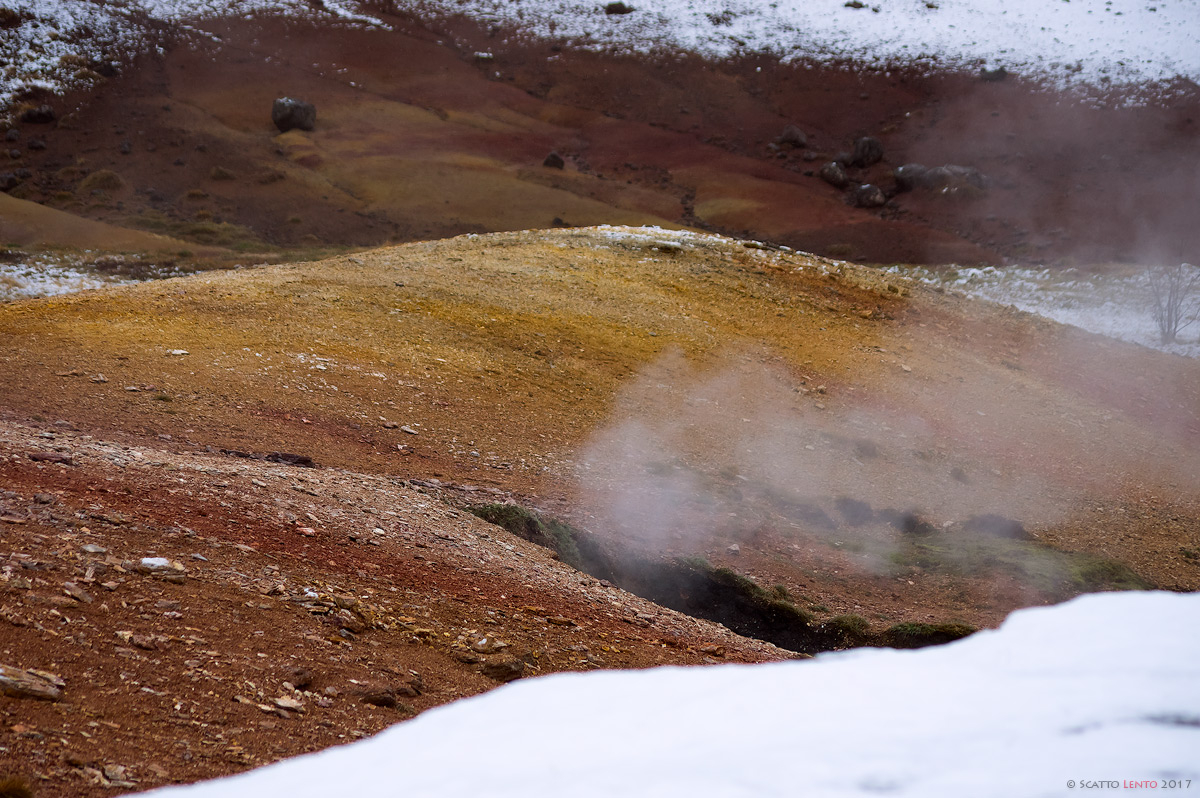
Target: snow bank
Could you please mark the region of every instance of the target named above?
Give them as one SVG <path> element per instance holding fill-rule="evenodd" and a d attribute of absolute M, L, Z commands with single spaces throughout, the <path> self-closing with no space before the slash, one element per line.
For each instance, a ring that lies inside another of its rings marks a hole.
<path fill-rule="evenodd" d="M 867 63 L 919 62 L 934 67 L 998 67 L 1049 80 L 1053 85 L 1120 86 L 1135 92 L 1141 84 L 1181 77 L 1200 82 L 1200 49 L 1195 42 L 1200 26 L 1200 0 L 875 0 L 855 9 L 840 0 L 630 0 L 631 14 L 607 14 L 601 0 L 395 0 L 397 10 L 421 14 L 464 15 L 518 29 L 529 35 L 569 40 L 574 46 L 641 52 L 663 49 L 691 51 L 718 58 L 754 52 L 771 53 L 784 60 L 854 60 Z M 56 90 L 88 83 L 96 62 L 111 61 L 121 53 L 155 46 L 158 25 L 218 17 L 273 13 L 342 23 L 383 25 L 364 3 L 344 0 L 133 0 L 119 3 L 93 3 L 82 0 L 12 0 L 3 4 L 10 14 L 0 18 L 0 59 L 13 66 L 0 74 L 0 108 L 25 86 L 40 86 Z"/>
<path fill-rule="evenodd" d="M 166 38 L 165 32 L 182 23 L 220 17 L 242 17 L 268 13 L 322 20 L 332 23 L 386 26 L 375 17 L 359 13 L 353 0 L 320 0 L 315 4 L 300 0 L 130 0 L 118 3 L 90 2 L 83 0 L 6 0 L 0 9 L 0 61 L 8 66 L 0 74 L 0 113 L 28 88 L 43 88 L 57 93 L 94 84 L 96 77 L 131 54 L 153 50 Z M 207 34 L 195 27 L 188 25 L 179 28 L 202 36 Z"/>
<path fill-rule="evenodd" d="M 1007 305 L 1097 334 L 1189 357 L 1200 357 L 1200 325 L 1187 325 L 1176 342 L 1163 345 L 1155 318 L 1150 275 L 1146 270 L 1120 275 L 1097 274 L 1074 269 L 1055 269 L 1043 267 L 978 267 L 938 269 L 905 266 L 889 268 L 890 272 L 905 275 L 926 283 L 956 289 L 976 298 Z M 1200 302 L 1200 295 L 1183 303 L 1189 317 Z"/>
<path fill-rule="evenodd" d="M 1200 3 L 1195 0 L 874 0 L 854 9 L 843 0 L 660 0 L 643 3 L 631 0 L 632 14 L 604 14 L 605 3 L 574 0 L 433 0 L 423 5 L 518 26 L 536 35 L 567 38 L 600 47 L 616 46 L 641 51 L 667 46 L 720 57 L 749 52 L 769 52 L 788 59 L 852 59 L 868 63 L 923 60 L 942 66 L 1002 66 L 1063 84 L 1072 82 L 1133 84 L 1149 80 L 1168 80 L 1178 75 L 1200 79 L 1200 49 L 1194 42 L 1200 26 Z"/>
<path fill-rule="evenodd" d="M 164 798 L 327 798 L 549 796 L 875 796 L 1069 796 L 1097 782 L 1156 782 L 1159 790 L 1175 779 L 1200 789 L 1200 609 L 1200 594 L 1124 593 L 1088 595 L 1059 606 L 1016 611 L 998 631 L 982 632 L 951 645 L 917 651 L 863 650 L 822 656 L 811 662 L 551 676 L 518 683 L 432 711 L 371 738 L 222 780 L 146 793 Z"/>
<path fill-rule="evenodd" d="M 57 262 L 48 257 L 35 257 L 22 263 L 8 264 L 0 263 L 0 302 L 73 293 L 131 281 L 115 276 L 103 275 L 67 264 Z"/>

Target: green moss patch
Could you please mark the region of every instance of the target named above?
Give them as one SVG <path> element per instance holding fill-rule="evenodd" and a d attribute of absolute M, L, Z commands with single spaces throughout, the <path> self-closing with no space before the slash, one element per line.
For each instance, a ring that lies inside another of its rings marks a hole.
<path fill-rule="evenodd" d="M 493 503 L 468 508 L 471 513 L 488 522 L 501 527 L 515 535 L 538 545 L 554 550 L 562 561 L 582 570 L 583 563 L 575 540 L 577 532 L 570 525 L 555 519 L 548 519 L 535 512 L 520 506 Z"/>
<path fill-rule="evenodd" d="M 916 648 L 947 643 L 967 636 L 977 631 L 975 627 L 964 623 L 954 622 L 933 624 L 905 622 L 891 626 L 881 635 L 885 644 L 897 648 Z"/>
<path fill-rule="evenodd" d="M 940 532 L 924 537 L 903 539 L 899 548 L 889 557 L 894 565 L 954 576 L 985 576 L 995 574 L 1011 575 L 1033 590 L 1053 598 L 1063 598 L 1082 592 L 1117 590 L 1151 589 L 1154 585 L 1122 563 L 1087 553 L 1065 552 L 1037 542 L 1010 538 L 966 536 Z"/>

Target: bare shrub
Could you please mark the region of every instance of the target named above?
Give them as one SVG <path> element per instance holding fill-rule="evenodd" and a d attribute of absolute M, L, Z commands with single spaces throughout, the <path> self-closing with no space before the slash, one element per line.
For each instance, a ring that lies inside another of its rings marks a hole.
<path fill-rule="evenodd" d="M 1176 266 L 1155 267 L 1149 274 L 1153 305 L 1152 310 L 1163 345 L 1175 342 L 1179 333 L 1200 318 L 1200 269 L 1184 262 Z"/>
<path fill-rule="evenodd" d="M 117 191 L 125 187 L 125 181 L 116 173 L 111 170 L 101 169 L 90 174 L 79 183 L 79 190 L 86 192 L 95 191 Z"/>
<path fill-rule="evenodd" d="M 0 29 L 12 29 L 21 25 L 25 20 L 30 18 L 32 15 L 24 13 L 5 7 L 0 7 Z"/>

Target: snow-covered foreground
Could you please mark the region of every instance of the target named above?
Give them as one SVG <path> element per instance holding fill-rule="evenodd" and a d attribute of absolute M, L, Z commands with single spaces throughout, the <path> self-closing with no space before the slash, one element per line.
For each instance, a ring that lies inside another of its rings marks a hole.
<path fill-rule="evenodd" d="M 1190 357 L 1200 357 L 1200 320 L 1184 329 L 1175 343 L 1162 345 L 1153 310 L 1153 302 L 1148 270 L 1143 270 L 1120 276 L 1097 274 L 1071 269 L 1052 269 L 1036 267 L 970 268 L 933 270 L 914 267 L 893 267 L 892 271 L 932 284 L 961 291 L 970 296 L 1007 305 L 1098 334 Z M 1200 301 L 1199 295 L 1190 298 L 1184 305 L 1185 310 L 1196 311 Z"/>
<path fill-rule="evenodd" d="M 553 676 L 521 682 L 426 713 L 369 739 L 222 780 L 146 794 L 192 798 L 459 796 L 606 796 L 920 796 L 924 798 L 1047 796 L 1124 792 L 1132 784 L 1188 795 L 1200 785 L 1200 594 L 1122 593 L 1084 596 L 1061 606 L 1017 611 L 1000 627 L 945 646 L 917 651 L 862 650 L 819 657 L 810 662 Z"/>
<path fill-rule="evenodd" d="M 868 63 L 918 62 L 933 67 L 1000 66 L 1059 85 L 1122 86 L 1135 92 L 1147 81 L 1167 81 L 1178 76 L 1200 81 L 1200 49 L 1194 42 L 1200 26 L 1200 0 L 875 0 L 855 8 L 841 0 L 662 0 L 625 3 L 634 10 L 623 14 L 605 14 L 606 0 L 394 0 L 397 11 L 467 16 L 517 28 L 530 35 L 569 40 L 574 46 L 644 52 L 660 49 L 685 50 L 716 57 L 765 52 L 786 60 L 857 60 Z M 117 3 L 93 3 L 82 0 L 7 0 L 0 15 L 0 56 L 9 66 L 0 76 L 0 109 L 27 85 L 56 89 L 88 82 L 87 62 L 111 61 L 116 56 L 157 46 L 160 26 L 190 22 L 202 31 L 204 18 L 272 13 L 323 20 L 330 23 L 384 24 L 372 15 L 372 3 L 349 0 L 139 0 Z"/>

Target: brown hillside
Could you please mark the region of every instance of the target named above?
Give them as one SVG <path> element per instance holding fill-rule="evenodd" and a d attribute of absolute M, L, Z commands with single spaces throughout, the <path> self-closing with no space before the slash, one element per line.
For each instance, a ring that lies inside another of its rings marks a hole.
<path fill-rule="evenodd" d="M 106 252 L 134 251 L 155 253 L 176 252 L 191 246 L 183 241 L 140 231 L 120 228 L 86 219 L 25 200 L 0 194 L 0 240 L 11 246 L 42 248 L 61 248 L 92 249 Z"/>
<path fill-rule="evenodd" d="M 215 37 L 178 33 L 91 95 L 50 99 L 64 118 L 55 126 L 25 126 L 20 141 L 39 136 L 46 150 L 19 150 L 15 167 L 33 172 L 13 194 L 90 218 L 253 253 L 278 247 L 367 246 L 477 232 L 604 224 L 684 224 L 766 240 L 832 256 L 872 262 L 1135 261 L 1193 259 L 1200 242 L 1190 214 L 1199 199 L 1195 158 L 1200 94 L 1184 85 L 1162 106 L 1120 107 L 1049 92 L 1016 78 L 994 84 L 973 75 L 926 75 L 848 65 L 783 65 L 763 57 L 720 63 L 667 54 L 647 59 L 583 52 L 458 20 L 421 20 L 384 14 L 391 31 L 268 19 L 203 22 Z M 963 165 L 980 169 L 991 181 L 988 190 L 899 194 L 881 209 L 858 209 L 816 175 L 818 169 L 867 134 L 883 141 L 885 161 L 852 176 L 892 190 L 892 169 L 908 162 Z M 271 102 L 284 94 L 312 101 L 319 111 L 315 130 L 279 133 L 270 121 Z M 788 123 L 807 133 L 807 147 L 780 149 L 773 143 Z M 551 150 L 564 157 L 563 170 L 542 165 Z M 98 188 L 94 174 L 115 175 Z"/>
<path fill-rule="evenodd" d="M 520 677 L 594 668 L 765 661 L 858 644 L 922 645 L 999 623 L 1012 609 L 1099 589 L 1200 589 L 1200 367 L 1193 361 L 1125 345 L 793 248 L 870 263 L 1196 261 L 1200 94 L 1183 86 L 1169 105 L 1126 108 L 1043 91 L 1029 82 L 742 59 L 718 64 L 669 53 L 641 59 L 529 40 L 470 22 L 385 16 L 393 31 L 267 19 L 203 22 L 210 35 L 177 33 L 89 95 L 55 99 L 57 125 L 21 125 L 9 169 L 31 171 L 0 203 L 0 245 L 147 252 L 158 265 L 314 259 L 0 305 L 0 665 L 45 672 L 64 683 L 57 703 L 0 695 L 0 777 L 19 775 L 41 796 L 98 796 L 221 775 L 364 736 L 424 710 Z M 885 160 L 853 176 L 892 189 L 892 170 L 908 161 L 975 166 L 991 179 L 987 190 L 896 194 L 881 210 L 856 209 L 814 173 L 865 134 L 883 141 Z M 270 122 L 271 100 L 286 94 L 316 103 L 317 128 L 280 134 Z M 779 148 L 774 140 L 790 122 L 806 131 L 807 147 Z M 505 521 L 530 541 L 478 519 L 471 510 Z M 764 244 L 690 232 L 703 229 L 771 242 Z"/>
<path fill-rule="evenodd" d="M 60 703 L 1 698 L 4 769 L 33 779 L 41 794 L 86 795 L 217 775 L 352 738 L 515 675 L 600 667 L 774 659 L 787 653 L 637 598 L 611 582 L 661 588 L 625 574 L 588 576 L 555 559 L 556 555 L 462 512 L 467 505 L 515 502 L 573 522 L 601 552 L 669 565 L 681 557 L 731 568 L 811 618 L 832 646 L 946 621 L 992 626 L 1013 608 L 1096 589 L 1142 585 L 1191 590 L 1200 586 L 1196 393 L 1200 374 L 1195 362 L 1082 334 L 1020 313 L 931 291 L 869 269 L 710 236 L 656 229 L 604 228 L 475 236 L 388 248 L 322 261 L 187 277 L 0 306 L 0 540 L 3 544 L 0 645 L 5 664 L 57 673 L 67 684 Z M 267 461 L 271 452 L 312 458 L 315 469 Z M 166 557 L 183 571 L 139 569 L 143 557 Z M 362 704 L 367 693 L 398 706 Z"/>

